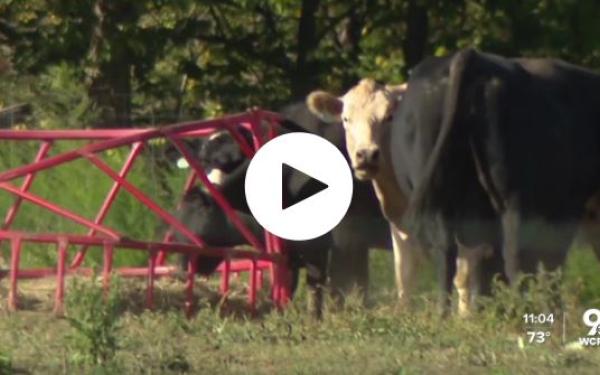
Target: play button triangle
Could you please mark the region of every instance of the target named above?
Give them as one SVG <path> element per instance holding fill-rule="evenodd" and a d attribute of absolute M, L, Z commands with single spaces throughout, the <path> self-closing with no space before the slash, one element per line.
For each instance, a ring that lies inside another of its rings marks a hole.
<path fill-rule="evenodd" d="M 342 220 L 348 209 L 352 200 L 353 182 L 351 170 L 345 157 L 336 146 L 319 136 L 303 132 L 296 132 L 279 135 L 262 146 L 253 157 L 246 172 L 244 189 L 248 206 L 253 216 L 262 227 L 271 233 L 286 240 L 301 241 L 310 240 L 324 235 L 330 231 Z"/>
<path fill-rule="evenodd" d="M 282 163 L 282 182 L 281 180 L 282 188 L 282 211 L 316 194 L 328 188 L 329 186 L 321 181 L 312 177 L 285 163 Z M 285 183 L 284 176 L 290 175 L 292 172 L 301 175 L 302 178 L 307 180 L 302 190 L 297 194 L 290 194 L 289 189 L 286 188 Z"/>

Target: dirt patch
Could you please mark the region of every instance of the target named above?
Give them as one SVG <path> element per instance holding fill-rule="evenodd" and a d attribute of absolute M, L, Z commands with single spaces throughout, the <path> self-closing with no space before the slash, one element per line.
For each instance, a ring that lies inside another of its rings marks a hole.
<path fill-rule="evenodd" d="M 224 315 L 246 314 L 250 311 L 247 301 L 247 291 L 246 282 L 240 278 L 232 278 L 229 292 L 226 297 L 219 292 L 219 277 L 207 278 L 197 278 L 194 287 L 194 302 L 197 309 L 206 306 L 220 306 Z M 18 281 L 18 311 L 52 313 L 54 306 L 56 287 L 56 279 L 52 277 Z M 153 310 L 158 312 L 175 311 L 183 311 L 186 301 L 186 283 L 179 277 L 164 277 L 155 281 Z M 135 314 L 140 313 L 147 309 L 147 297 L 148 293 L 145 277 L 121 279 L 117 281 L 118 286 L 124 306 L 124 310 Z M 7 311 L 7 306 L 9 283 L 8 277 L 0 280 L 0 311 Z M 261 301 L 258 313 L 273 306 L 266 302 L 270 289 L 267 284 L 258 294 Z M 70 276 L 66 278 L 65 289 L 65 296 L 69 294 L 71 285 L 75 282 L 82 282 L 89 281 L 90 277 Z M 101 278 L 96 278 L 95 282 L 101 285 Z"/>

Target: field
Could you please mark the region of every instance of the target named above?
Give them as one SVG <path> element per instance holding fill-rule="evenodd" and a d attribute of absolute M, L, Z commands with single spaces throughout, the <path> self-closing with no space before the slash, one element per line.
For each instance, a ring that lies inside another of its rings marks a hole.
<path fill-rule="evenodd" d="M 579 347 L 573 344 L 589 330 L 580 320 L 584 309 L 600 307 L 600 264 L 585 245 L 576 244 L 563 275 L 543 274 L 534 280 L 526 279 L 528 293 L 524 294 L 500 285 L 494 296 L 481 301 L 482 308 L 469 319 L 461 319 L 453 315 L 443 318 L 438 315 L 432 269 L 421 271 L 420 290 L 410 310 L 397 306 L 395 297 L 391 253 L 378 250 L 371 251 L 371 285 L 367 306 L 362 305 L 360 296 L 355 293 L 348 295 L 344 307 L 328 301 L 323 321 L 316 321 L 307 313 L 305 291 L 302 284 L 294 302 L 283 312 L 275 311 L 263 295 L 257 314 L 250 314 L 245 303 L 244 282 L 234 283 L 231 295 L 225 300 L 215 293 L 219 280 L 198 280 L 198 312 L 191 320 L 186 319 L 182 313 L 183 285 L 179 280 L 160 279 L 155 311 L 144 310 L 144 280 L 118 280 L 118 285 L 106 302 L 96 281 L 78 278 L 68 281 L 66 318 L 58 318 L 51 315 L 54 280 L 20 283 L 22 310 L 16 313 L 6 311 L 7 280 L 0 281 L 0 374 L 147 373 L 266 373 L 270 374 L 359 373 L 478 373 L 508 374 L 521 373 L 596 373 L 600 360 L 600 349 Z M 76 162 L 55 169 L 51 174 L 40 174 L 33 187 L 34 193 L 51 199 L 87 217 L 93 216 L 111 184 L 96 171 Z M 113 228 L 126 228 L 132 238 L 159 239 L 165 228 L 157 221 L 148 220 L 146 209 L 126 194 L 121 194 L 106 222 Z M 66 220 L 59 220 L 25 203 L 13 226 L 32 231 L 84 231 Z M 132 172 L 130 179 L 166 207 L 175 199 L 159 186 L 156 166 L 150 153 Z M 55 248 L 47 246 L 24 249 L 22 266 L 46 266 L 55 264 Z M 31 159 L 34 149 L 20 145 L 18 149 L 8 147 L 0 156 L 0 170 Z M 117 265 L 145 264 L 145 254 L 119 250 L 115 260 Z M 525 324 L 522 317 L 525 313 L 554 313 L 554 324 Z M 172 192 L 179 191 L 184 177 L 174 171 L 165 180 Z M 126 150 L 105 155 L 105 160 L 115 167 L 121 164 Z M 0 243 L 0 268 L 7 269 L 8 243 Z M 101 257 L 99 251 L 92 251 L 86 261 L 87 266 L 98 267 Z M 545 343 L 529 343 L 528 331 L 540 332 Z M 13 199 L 3 192 L 0 196 L 0 207 L 7 207 Z"/>
<path fill-rule="evenodd" d="M 329 302 L 323 321 L 315 321 L 306 312 L 302 288 L 298 300 L 282 313 L 273 311 L 264 298 L 256 317 L 245 310 L 242 283 L 238 283 L 228 301 L 223 301 L 203 283 L 199 288 L 200 310 L 192 320 L 185 319 L 180 309 L 182 284 L 173 280 L 161 280 L 158 306 L 154 312 L 142 310 L 143 284 L 141 280 L 123 280 L 104 304 L 99 287 L 89 281 L 79 279 L 69 282 L 67 318 L 54 318 L 51 313 L 52 282 L 22 284 L 24 311 L 9 313 L 3 308 L 0 314 L 0 373 L 150 373 L 266 373 L 270 374 L 357 373 L 459 373 L 524 374 L 547 373 L 596 373 L 600 360 L 600 349 L 578 348 L 571 343 L 588 331 L 580 320 L 582 309 L 597 306 L 597 261 L 586 249 L 573 251 L 561 287 L 564 309 L 555 309 L 555 324 L 537 325 L 538 330 L 551 332 L 544 344 L 529 344 L 521 314 L 527 313 L 550 313 L 550 285 L 556 281 L 555 275 L 545 274 L 532 283 L 526 296 L 501 286 L 495 298 L 485 302 L 485 308 L 469 319 L 439 317 L 435 306 L 430 269 L 421 279 L 421 292 L 410 312 L 395 305 L 392 284 L 391 255 L 382 251 L 372 251 L 372 291 L 367 308 L 362 306 L 357 295 L 350 295 L 344 308 Z M 0 294 L 5 304 L 6 282 L 2 281 Z M 566 313 L 566 330 L 563 344 L 563 313 Z"/>

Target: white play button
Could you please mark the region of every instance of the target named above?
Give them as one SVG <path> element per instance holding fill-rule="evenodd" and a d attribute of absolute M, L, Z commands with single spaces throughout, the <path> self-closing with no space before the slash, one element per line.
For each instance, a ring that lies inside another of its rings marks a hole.
<path fill-rule="evenodd" d="M 318 237 L 330 231 L 341 221 L 349 207 L 352 197 L 353 184 L 351 171 L 345 158 L 335 146 L 323 138 L 309 133 L 289 133 L 275 138 L 263 146 L 255 155 L 251 161 L 246 174 L 245 187 L 246 200 L 253 215 L 262 226 L 275 235 L 290 240 L 306 240 Z"/>

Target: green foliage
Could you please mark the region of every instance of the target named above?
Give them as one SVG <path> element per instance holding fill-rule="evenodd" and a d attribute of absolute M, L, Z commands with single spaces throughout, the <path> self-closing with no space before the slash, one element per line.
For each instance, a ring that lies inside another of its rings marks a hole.
<path fill-rule="evenodd" d="M 33 90 L 32 95 L 34 109 L 33 114 L 34 118 L 40 119 L 39 127 L 52 129 L 75 128 L 80 128 L 94 123 L 97 117 L 92 100 L 88 95 L 86 86 L 82 83 L 82 78 L 75 68 L 63 63 L 58 65 L 49 67 L 46 72 L 39 76 L 39 81 Z"/>
<path fill-rule="evenodd" d="M 0 102 L 5 105 L 9 105 L 17 103 L 27 103 L 31 109 L 30 113 L 24 123 L 29 127 L 37 127 L 48 129 L 81 128 L 89 126 L 97 120 L 98 112 L 94 103 L 88 94 L 88 88 L 82 80 L 82 72 L 75 67 L 64 62 L 57 65 L 48 65 L 43 72 L 35 76 L 24 76 L 14 72 L 7 73 L 0 82 L 0 88 L 3 92 Z M 13 126 L 23 125 L 14 122 Z"/>
<path fill-rule="evenodd" d="M 569 255 L 565 272 L 565 280 L 578 291 L 579 302 L 584 305 L 593 306 L 597 305 L 600 301 L 600 288 L 597 287 L 600 285 L 600 274 L 598 271 L 598 260 L 594 253 L 588 248 L 583 248 L 575 247 Z"/>
<path fill-rule="evenodd" d="M 67 338 L 71 355 L 71 361 L 76 364 L 92 366 L 109 367 L 111 368 L 115 366 L 113 359 L 120 346 L 119 334 L 121 330 L 121 324 L 119 318 L 119 313 L 122 302 L 119 293 L 119 279 L 112 277 L 110 292 L 106 293 L 101 287 L 92 282 L 80 282 L 76 280 L 70 288 L 67 301 L 67 315 L 66 319 L 72 329 L 71 333 Z"/>
<path fill-rule="evenodd" d="M 598 38 L 600 6 L 595 0 L 533 0 L 521 1 L 475 0 L 425 2 L 416 0 L 317 1 L 243 0 L 198 2 L 146 0 L 136 2 L 80 1 L 75 5 L 67 1 L 32 0 L 28 1 L 5 1 L 0 4 L 0 35 L 0 60 L 6 60 L 21 80 L 35 84 L 46 73 L 61 81 L 54 69 L 68 67 L 80 86 L 71 92 L 71 85 L 58 85 L 65 92 L 77 93 L 84 87 L 98 114 L 97 124 L 160 123 L 207 115 L 238 111 L 256 105 L 273 108 L 301 98 L 320 85 L 340 92 L 363 75 L 397 83 L 406 79 L 409 68 L 428 55 L 443 55 L 459 48 L 474 47 L 500 54 L 554 56 L 594 68 L 600 67 L 600 42 Z M 71 109 L 79 113 L 90 104 L 83 100 Z M 0 94 L 3 102 L 9 102 L 10 90 Z"/>
<path fill-rule="evenodd" d="M 523 275 L 511 286 L 496 280 L 493 287 L 492 297 L 482 298 L 481 304 L 484 308 L 484 314 L 492 321 L 498 320 L 511 322 L 518 326 L 523 323 L 523 315 L 534 313 L 553 313 L 558 317 L 560 311 L 564 310 L 564 299 L 573 300 L 573 292 L 563 281 L 562 271 L 548 272 L 542 269 L 536 275 Z"/>
<path fill-rule="evenodd" d="M 10 355 L 5 352 L 2 350 L 0 350 L 0 375 L 8 375 L 13 373 L 13 369 L 12 362 Z"/>

